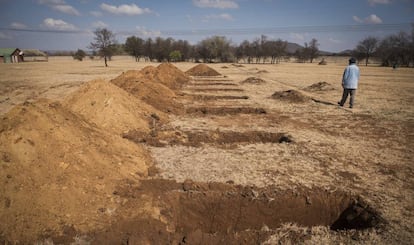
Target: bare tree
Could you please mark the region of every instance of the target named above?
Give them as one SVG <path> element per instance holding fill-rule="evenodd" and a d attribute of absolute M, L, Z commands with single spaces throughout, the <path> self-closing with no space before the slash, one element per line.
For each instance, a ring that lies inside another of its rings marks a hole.
<path fill-rule="evenodd" d="M 114 50 L 114 47 L 116 43 L 115 36 L 111 31 L 105 28 L 101 29 L 96 29 L 94 32 L 95 36 L 94 38 L 95 42 L 91 42 L 89 47 L 93 50 L 97 50 L 100 56 L 104 58 L 106 68 L 108 66 L 107 64 L 107 60 L 111 58 L 113 54 Z"/>
<path fill-rule="evenodd" d="M 376 53 L 381 60 L 383 66 L 399 65 L 404 66 L 409 66 L 414 63 L 414 46 L 412 42 L 411 43 L 412 38 L 408 34 L 404 32 L 400 32 L 400 33 L 388 36 L 381 41 L 377 49 Z"/>
<path fill-rule="evenodd" d="M 285 56 L 287 52 L 286 50 L 287 46 L 287 42 L 280 39 L 279 39 L 275 41 L 270 41 L 269 44 L 270 49 L 269 53 L 271 57 L 271 64 L 279 63 L 282 58 L 283 57 Z"/>
<path fill-rule="evenodd" d="M 307 42 L 305 42 L 303 48 L 297 49 L 294 55 L 296 57 L 297 61 L 301 63 L 305 63 L 306 61 L 309 57 L 309 47 Z"/>
<path fill-rule="evenodd" d="M 312 63 L 314 59 L 318 57 L 319 55 L 319 44 L 317 40 L 318 39 L 313 38 L 310 43 L 309 46 L 309 55 L 310 63 Z"/>
<path fill-rule="evenodd" d="M 319 55 L 319 44 L 317 40 L 316 39 L 312 39 L 310 43 L 305 42 L 303 48 L 299 49 L 295 52 L 295 55 L 298 61 L 301 62 L 305 62 L 308 60 L 312 63 L 314 59 L 318 57 Z"/>
<path fill-rule="evenodd" d="M 377 38 L 373 37 L 368 37 L 361 41 L 360 41 L 356 48 L 356 52 L 364 55 L 365 57 L 365 64 L 367 67 L 369 60 L 369 59 L 371 56 L 375 51 L 377 49 L 378 43 L 379 42 Z"/>

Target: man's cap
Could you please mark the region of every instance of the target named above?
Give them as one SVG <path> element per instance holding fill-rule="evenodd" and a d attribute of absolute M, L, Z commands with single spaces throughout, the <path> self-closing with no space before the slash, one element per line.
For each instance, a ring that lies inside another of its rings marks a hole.
<path fill-rule="evenodd" d="M 349 63 L 356 63 L 356 59 L 353 57 L 352 56 L 349 60 Z"/>

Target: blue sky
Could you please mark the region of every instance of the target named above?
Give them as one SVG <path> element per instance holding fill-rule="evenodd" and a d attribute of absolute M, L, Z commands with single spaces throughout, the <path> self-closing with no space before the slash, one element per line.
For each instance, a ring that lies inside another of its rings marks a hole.
<path fill-rule="evenodd" d="M 93 31 L 97 28 L 107 28 L 115 33 L 119 43 L 124 43 L 126 37 L 135 35 L 144 39 L 160 36 L 164 38 L 171 37 L 177 40 L 182 39 L 194 44 L 203 39 L 215 35 L 223 35 L 237 44 L 244 40 L 252 41 L 263 34 L 270 39 L 281 39 L 303 45 L 314 37 L 319 41 L 321 50 L 337 52 L 347 49 L 353 49 L 359 41 L 369 36 L 380 38 L 403 31 L 411 33 L 410 23 L 414 23 L 414 0 L 134 0 L 0 0 L 0 47 L 17 47 L 22 49 L 65 50 L 87 49 L 88 44 L 93 40 Z"/>

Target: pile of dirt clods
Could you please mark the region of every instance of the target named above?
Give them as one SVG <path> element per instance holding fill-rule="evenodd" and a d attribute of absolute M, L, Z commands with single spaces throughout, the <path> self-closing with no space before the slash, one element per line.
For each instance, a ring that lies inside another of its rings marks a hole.
<path fill-rule="evenodd" d="M 0 166 L 1 172 L 0 179 L 1 183 L 0 188 L 0 240 L 19 242 L 23 244 L 31 243 L 44 236 L 57 236 L 70 227 L 75 227 L 79 232 L 99 229 L 110 222 L 112 213 L 116 211 L 122 204 L 122 200 L 114 199 L 113 192 L 117 184 L 121 181 L 138 179 L 146 176 L 151 162 L 150 156 L 142 146 L 123 139 L 119 136 L 101 129 L 95 124 L 76 114 L 58 102 L 42 99 L 34 103 L 27 102 L 14 108 L 1 118 L 0 125 Z"/>
<path fill-rule="evenodd" d="M 185 72 L 187 75 L 196 76 L 220 76 L 221 74 L 212 68 L 204 64 L 200 64 L 193 67 Z"/>
<path fill-rule="evenodd" d="M 161 111 L 166 112 L 170 112 L 179 114 L 183 112 L 183 105 L 176 100 L 177 96 L 174 90 L 179 88 L 189 81 L 189 77 L 177 68 L 171 64 L 166 63 L 158 66 L 159 67 L 148 66 L 139 71 L 135 70 L 130 70 L 111 80 L 111 82 L 121 88 L 143 101 Z"/>
<path fill-rule="evenodd" d="M 64 237 L 76 238 L 80 234 L 88 234 L 103 230 L 117 220 L 156 214 L 157 210 L 151 205 L 152 201 L 144 197 L 137 199 L 139 205 L 133 208 L 128 208 L 126 198 L 117 195 L 117 186 L 138 183 L 147 177 L 153 164 L 149 152 L 140 144 L 136 144 L 120 136 L 127 131 L 134 130 L 147 134 L 155 127 L 168 121 L 168 115 L 164 112 L 179 112 L 183 108 L 175 99 L 176 95 L 174 91 L 188 81 L 188 76 L 170 64 L 162 64 L 157 67 L 148 67 L 140 71 L 127 71 L 110 82 L 101 80 L 87 82 L 60 102 L 43 99 L 18 105 L 0 118 L 0 244 L 30 244 L 48 240 L 56 244 L 68 244 L 75 241 L 60 240 Z"/>

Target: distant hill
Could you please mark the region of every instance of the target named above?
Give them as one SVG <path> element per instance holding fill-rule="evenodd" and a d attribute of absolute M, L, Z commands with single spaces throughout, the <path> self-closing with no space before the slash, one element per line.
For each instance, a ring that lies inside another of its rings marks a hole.
<path fill-rule="evenodd" d="M 299 49 L 304 48 L 304 46 L 302 46 L 296 43 L 287 42 L 287 51 L 289 54 L 293 54 Z M 319 51 L 319 55 L 333 55 L 334 53 L 326 51 L 320 50 Z"/>
<path fill-rule="evenodd" d="M 295 53 L 297 50 L 302 48 L 304 47 L 296 43 L 287 42 L 287 48 L 286 48 L 288 53 L 291 54 Z"/>
<path fill-rule="evenodd" d="M 337 55 L 347 56 L 351 56 L 353 52 L 353 50 L 347 49 L 348 50 L 344 50 L 342 51 L 337 53 Z"/>

